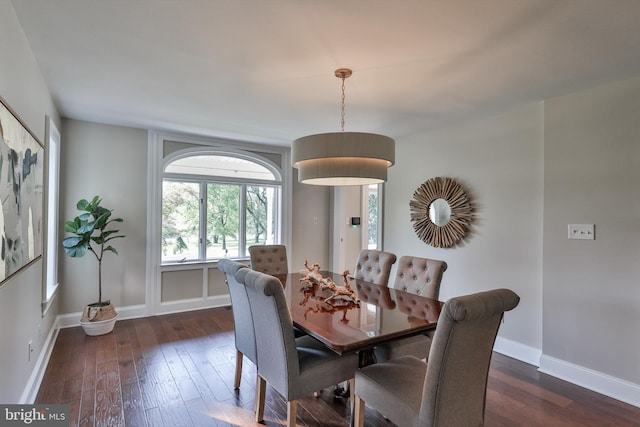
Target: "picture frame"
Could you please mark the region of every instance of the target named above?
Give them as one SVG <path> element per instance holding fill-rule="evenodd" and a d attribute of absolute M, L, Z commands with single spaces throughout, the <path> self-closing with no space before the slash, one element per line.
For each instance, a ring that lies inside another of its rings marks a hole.
<path fill-rule="evenodd" d="M 4 99 L 0 96 L 0 269 L 0 287 L 23 269 L 42 257 L 44 238 L 44 225 L 43 221 L 44 209 L 44 165 L 45 159 L 44 146 Z"/>

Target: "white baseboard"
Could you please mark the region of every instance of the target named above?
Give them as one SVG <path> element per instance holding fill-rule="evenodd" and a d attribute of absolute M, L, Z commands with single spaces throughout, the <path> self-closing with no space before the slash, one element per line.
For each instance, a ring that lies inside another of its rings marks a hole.
<path fill-rule="evenodd" d="M 516 359 L 532 365 L 538 367 L 540 366 L 540 358 L 542 353 L 539 349 L 522 344 L 508 339 L 502 338 L 498 336 L 496 339 L 494 346 L 494 351 Z"/>
<path fill-rule="evenodd" d="M 542 355 L 540 359 L 540 372 L 550 375 L 629 404 L 640 408 L 640 385 L 632 383 L 622 379 L 605 374 L 546 355 Z"/>
<path fill-rule="evenodd" d="M 53 323 L 53 324 L 49 332 L 30 376 L 18 403 L 23 404 L 33 404 L 36 398 L 43 378 L 58 335 L 59 329 L 60 329 L 57 318 Z"/>
<path fill-rule="evenodd" d="M 192 300 L 184 300 L 162 303 L 160 308 L 155 315 L 161 315 L 196 310 L 226 306 L 231 304 L 230 298 L 227 294 L 222 296 L 217 296 L 204 299 L 200 298 L 196 298 Z M 116 307 L 118 314 L 118 320 L 124 320 L 145 317 L 149 317 L 149 311 L 146 304 Z M 80 326 L 81 312 L 59 315 L 57 319 L 60 328 L 64 328 Z"/>
<path fill-rule="evenodd" d="M 142 304 L 140 305 L 136 305 L 120 307 L 116 308 L 119 320 L 123 320 L 144 317 L 148 316 L 146 305 Z M 81 311 L 76 313 L 71 313 L 59 315 L 57 319 L 60 328 L 64 328 L 80 326 L 80 319 L 82 315 Z"/>
<path fill-rule="evenodd" d="M 640 385 L 636 384 L 558 359 L 545 355 L 538 349 L 524 345 L 520 343 L 499 337 L 497 337 L 494 347 L 494 351 L 538 367 L 540 372 L 556 377 L 563 380 L 640 408 Z"/>
<path fill-rule="evenodd" d="M 219 296 L 215 296 L 204 298 L 196 298 L 188 300 L 184 300 L 165 302 L 161 303 L 159 308 L 157 311 L 157 315 L 168 314 L 212 308 L 227 306 L 231 305 L 230 295 L 221 295 Z"/>

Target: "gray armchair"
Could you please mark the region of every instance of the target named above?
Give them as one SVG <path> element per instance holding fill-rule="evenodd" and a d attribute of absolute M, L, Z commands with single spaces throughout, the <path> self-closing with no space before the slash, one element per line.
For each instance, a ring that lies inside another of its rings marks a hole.
<path fill-rule="evenodd" d="M 234 323 L 234 328 L 236 352 L 236 365 L 234 385 L 236 389 L 240 386 L 243 361 L 243 356 L 245 356 L 257 366 L 256 344 L 252 317 L 248 297 L 244 286 L 238 283 L 235 277 L 237 271 L 248 266 L 226 259 L 220 259 L 217 265 L 219 270 L 225 273 L 226 279 L 226 283 L 228 287 L 231 300 Z"/>
<path fill-rule="evenodd" d="M 364 420 L 365 402 L 399 426 L 420 426 L 427 427 L 444 426 L 455 427 L 482 426 L 484 422 L 487 380 L 493 347 L 503 313 L 516 307 L 520 298 L 511 290 L 497 289 L 490 291 L 453 298 L 446 302 L 440 316 L 427 362 L 412 356 L 406 356 L 363 368 L 356 373 L 355 388 L 354 425 L 361 427 Z"/>
<path fill-rule="evenodd" d="M 393 288 L 412 294 L 438 300 L 442 277 L 447 268 L 447 264 L 443 261 L 417 257 L 403 256 L 399 262 Z M 377 361 L 385 361 L 402 356 L 411 355 L 421 359 L 427 357 L 434 331 L 429 331 L 424 334 L 398 340 L 382 344 L 377 347 L 374 353 Z M 412 301 L 403 301 L 402 296 L 398 295 L 397 302 L 401 310 L 410 315 L 414 315 L 411 311 L 416 303 Z"/>
<path fill-rule="evenodd" d="M 353 274 L 354 278 L 380 285 L 387 286 L 388 284 L 391 268 L 396 261 L 396 255 L 392 253 L 365 249 L 360 252 Z"/>
<path fill-rule="evenodd" d="M 256 390 L 256 422 L 263 422 L 266 381 L 287 400 L 287 426 L 295 426 L 296 419 L 297 399 L 308 395 L 342 381 L 352 380 L 358 365 L 358 358 L 357 354 L 338 355 L 316 340 L 308 336 L 294 338 L 293 325 L 281 283 L 276 277 L 248 269 L 239 269 L 236 274 L 236 279 L 245 285 L 253 316 L 258 363 L 258 384 Z"/>
<path fill-rule="evenodd" d="M 250 260 L 252 269 L 264 273 L 275 276 L 280 275 L 284 275 L 288 273 L 287 251 L 285 245 L 255 245 L 249 247 Z"/>

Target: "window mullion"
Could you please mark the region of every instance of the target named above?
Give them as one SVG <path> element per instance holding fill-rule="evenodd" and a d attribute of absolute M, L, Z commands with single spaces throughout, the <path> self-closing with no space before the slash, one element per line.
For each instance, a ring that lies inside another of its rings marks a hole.
<path fill-rule="evenodd" d="M 206 261 L 206 256 L 207 228 L 207 181 L 200 181 L 200 210 L 199 231 L 199 260 Z"/>
<path fill-rule="evenodd" d="M 238 242 L 239 244 L 239 253 L 241 257 L 247 256 L 246 247 L 247 249 L 246 238 L 246 208 L 247 186 L 246 184 L 241 184 L 240 189 L 239 230 Z"/>

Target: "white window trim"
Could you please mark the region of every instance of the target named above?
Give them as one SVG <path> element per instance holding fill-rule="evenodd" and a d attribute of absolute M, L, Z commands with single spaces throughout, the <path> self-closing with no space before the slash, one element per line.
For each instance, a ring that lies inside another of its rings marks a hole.
<path fill-rule="evenodd" d="M 46 314 L 56 296 L 59 285 L 58 280 L 58 217 L 60 150 L 61 137 L 59 131 L 50 116 L 46 116 L 45 125 L 45 136 L 48 150 L 47 161 L 47 200 L 46 204 L 47 220 L 47 242 L 43 285 L 42 310 L 43 315 Z"/>
<path fill-rule="evenodd" d="M 204 301 L 195 301 L 191 303 L 169 304 L 162 304 L 160 292 L 161 272 L 176 267 L 174 266 L 162 266 L 161 261 L 162 185 L 164 165 L 169 158 L 175 160 L 177 153 L 185 155 L 186 150 L 180 150 L 163 158 L 163 152 L 164 141 L 174 141 L 198 145 L 198 151 L 207 146 L 211 147 L 211 152 L 228 153 L 233 152 L 242 154 L 243 151 L 271 153 L 280 155 L 282 159 L 281 178 L 282 191 L 281 212 L 282 223 L 281 238 L 282 245 L 291 246 L 293 172 L 290 163 L 290 148 L 247 143 L 221 139 L 192 136 L 167 132 L 149 131 L 148 135 L 147 218 L 146 273 L 146 307 L 147 315 L 153 315 L 167 313 L 178 310 L 186 310 L 200 308 L 208 303 Z M 203 269 L 215 268 L 216 262 L 200 262 Z M 268 159 L 261 160 L 269 163 Z M 253 155 L 250 160 L 255 161 Z"/>

